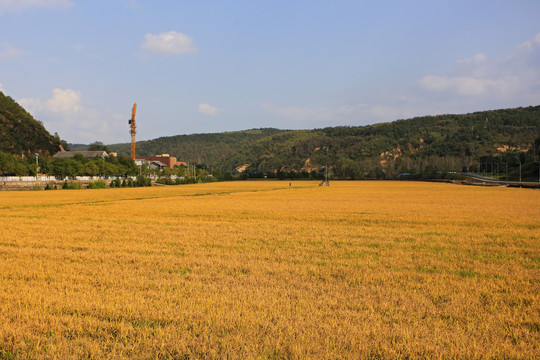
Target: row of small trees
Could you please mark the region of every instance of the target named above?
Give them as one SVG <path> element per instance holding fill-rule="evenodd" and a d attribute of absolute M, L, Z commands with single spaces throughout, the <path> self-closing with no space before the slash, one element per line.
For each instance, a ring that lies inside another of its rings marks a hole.
<path fill-rule="evenodd" d="M 68 177 L 81 176 L 134 176 L 141 175 L 141 171 L 131 158 L 109 156 L 104 158 L 98 157 L 92 159 L 88 159 L 78 154 L 73 158 L 53 158 L 41 156 L 36 158 L 32 156 L 17 157 L 4 153 L 0 152 L 0 175 L 36 176 L 38 173 L 54 176 Z M 149 173 L 150 171 L 147 167 L 145 172 Z"/>

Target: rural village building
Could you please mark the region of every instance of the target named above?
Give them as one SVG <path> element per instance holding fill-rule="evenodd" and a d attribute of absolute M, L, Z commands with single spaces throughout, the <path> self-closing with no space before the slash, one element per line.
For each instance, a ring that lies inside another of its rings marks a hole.
<path fill-rule="evenodd" d="M 172 169 L 175 165 L 176 166 L 183 164 L 178 162 L 176 157 L 169 156 L 168 154 L 163 154 L 159 156 L 141 157 L 137 157 L 135 160 L 136 164 L 139 166 L 138 160 L 145 160 L 148 162 L 159 162 Z"/>
<path fill-rule="evenodd" d="M 108 156 L 107 152 L 105 151 L 99 150 L 101 151 L 65 151 L 56 153 L 53 157 L 54 158 L 72 158 L 76 155 L 82 155 L 83 157 L 92 159 L 98 156 L 102 158 L 104 158 Z"/>

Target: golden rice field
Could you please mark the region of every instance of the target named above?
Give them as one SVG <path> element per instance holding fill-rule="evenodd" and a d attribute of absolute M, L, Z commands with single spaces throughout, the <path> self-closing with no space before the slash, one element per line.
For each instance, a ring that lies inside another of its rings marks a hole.
<path fill-rule="evenodd" d="M 540 190 L 472 187 L 447 184 L 411 182 L 332 182 L 330 187 L 318 187 L 316 182 L 239 182 L 131 189 L 0 192 L 0 359 L 132 358 L 139 359 L 256 359 L 471 358 L 540 358 Z"/>

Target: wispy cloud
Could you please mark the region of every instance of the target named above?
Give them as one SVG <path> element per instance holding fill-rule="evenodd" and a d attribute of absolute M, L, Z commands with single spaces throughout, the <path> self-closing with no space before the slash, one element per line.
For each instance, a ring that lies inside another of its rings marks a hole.
<path fill-rule="evenodd" d="M 25 55 L 25 52 L 17 48 L 11 44 L 7 42 L 0 42 L 0 60 L 9 60 L 19 58 Z"/>
<path fill-rule="evenodd" d="M 123 2 L 126 7 L 134 9 L 141 9 L 144 7 L 136 0 L 126 0 Z"/>
<path fill-rule="evenodd" d="M 297 126 L 306 126 L 363 125 L 378 122 L 390 121 L 417 116 L 445 113 L 462 113 L 487 109 L 533 105 L 540 105 L 540 34 L 536 34 L 533 38 L 504 53 L 489 56 L 481 52 L 465 59 L 457 59 L 452 67 L 441 72 L 423 76 L 417 82 L 394 89 L 390 92 L 362 94 L 357 96 L 362 100 L 355 103 L 354 99 L 345 105 L 328 107 L 282 106 L 277 104 L 265 103 L 261 104 L 261 109 L 274 115 L 276 120 L 287 119 L 291 122 L 296 122 Z"/>
<path fill-rule="evenodd" d="M 216 116 L 223 112 L 222 111 L 222 110 L 215 106 L 205 103 L 201 103 L 203 104 L 199 104 L 197 109 L 198 113 L 209 116 Z"/>
<path fill-rule="evenodd" d="M 154 34 L 149 33 L 145 35 L 145 41 L 140 45 L 143 49 L 151 52 L 169 55 L 190 54 L 197 53 L 198 50 L 194 44 L 194 39 L 184 34 L 172 31 Z"/>
<path fill-rule="evenodd" d="M 533 39 L 518 46 L 508 54 L 503 54 L 492 59 L 481 53 L 476 55 L 469 59 L 458 60 L 453 67 L 442 74 L 429 74 L 419 80 L 419 84 L 428 91 L 447 94 L 449 96 L 455 95 L 465 97 L 487 98 L 493 101 L 500 100 L 528 100 L 534 102 L 540 102 L 540 34 L 536 34 Z"/>
<path fill-rule="evenodd" d="M 521 44 L 518 48 L 519 49 L 531 50 L 536 47 L 540 44 L 540 33 L 539 33 L 535 35 L 533 39 L 525 42 Z"/>
<path fill-rule="evenodd" d="M 85 49 L 85 46 L 79 43 L 76 43 L 72 45 L 72 48 L 77 51 L 81 51 Z"/>
<path fill-rule="evenodd" d="M 125 116 L 115 113 L 107 109 L 102 109 L 92 104 L 83 102 L 83 97 L 81 92 L 73 89 L 62 89 L 56 88 L 52 90 L 51 97 L 45 100 L 37 98 L 22 98 L 17 101 L 34 116 L 43 122 L 46 128 L 51 132 L 58 132 L 61 136 L 69 142 L 76 142 L 89 143 L 97 140 L 105 142 L 114 142 L 124 140 L 115 137 L 122 132 L 122 127 L 125 127 Z"/>
<path fill-rule="evenodd" d="M 69 0 L 0 0 L 0 15 L 6 12 L 17 12 L 33 8 L 41 8 L 64 7 L 69 7 L 74 5 L 73 1 Z"/>
<path fill-rule="evenodd" d="M 309 127 L 318 126 L 332 126 L 348 124 L 358 125 L 377 122 L 383 122 L 417 115 L 416 110 L 410 106 L 382 105 L 379 104 L 371 105 L 363 103 L 346 105 L 335 107 L 319 107 L 315 108 L 309 107 L 281 107 L 267 103 L 262 103 L 261 108 L 265 111 L 272 113 L 278 117 L 297 121 L 301 127 L 303 122 L 305 126 Z"/>

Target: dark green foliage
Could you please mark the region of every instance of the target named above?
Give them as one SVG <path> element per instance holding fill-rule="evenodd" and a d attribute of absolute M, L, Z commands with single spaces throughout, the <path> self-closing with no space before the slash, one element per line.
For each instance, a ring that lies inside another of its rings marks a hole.
<path fill-rule="evenodd" d="M 82 189 L 82 187 L 81 183 L 77 182 L 72 182 L 64 181 L 62 188 L 63 189 Z"/>
<path fill-rule="evenodd" d="M 107 186 L 106 185 L 105 181 L 101 180 L 97 180 L 93 181 L 90 181 L 88 185 L 88 188 L 91 189 L 103 189 Z"/>
<path fill-rule="evenodd" d="M 60 145 L 63 143 L 58 136 L 52 136 L 44 127 L 42 123 L 36 120 L 23 108 L 10 97 L 5 95 L 0 90 L 0 151 L 19 156 L 23 154 L 29 156 L 35 153 L 39 153 L 45 155 L 52 155 L 60 150 Z"/>
<path fill-rule="evenodd" d="M 106 145 L 99 141 L 96 141 L 88 146 L 87 150 L 90 151 L 104 151 L 108 152 L 110 151 Z"/>
<path fill-rule="evenodd" d="M 133 183 L 133 187 L 142 187 L 151 186 L 151 179 L 148 177 L 140 176 L 139 175 Z"/>

